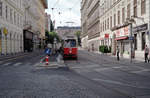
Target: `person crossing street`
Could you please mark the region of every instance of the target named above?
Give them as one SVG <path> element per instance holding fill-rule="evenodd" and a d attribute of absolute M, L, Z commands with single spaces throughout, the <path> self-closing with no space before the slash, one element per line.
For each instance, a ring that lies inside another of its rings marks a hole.
<path fill-rule="evenodd" d="M 145 52 L 144 50 L 145 54 L 145 63 L 149 62 L 148 56 L 149 54 L 149 49 L 146 44 L 145 48 Z"/>

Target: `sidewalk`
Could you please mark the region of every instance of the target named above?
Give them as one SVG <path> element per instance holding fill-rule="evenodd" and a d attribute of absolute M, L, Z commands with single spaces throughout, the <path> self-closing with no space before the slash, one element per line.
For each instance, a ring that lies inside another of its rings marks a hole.
<path fill-rule="evenodd" d="M 141 57 L 137 58 L 133 58 L 132 60 L 132 63 L 137 63 L 144 62 L 144 58 L 139 58 Z M 107 56 L 111 57 L 116 60 L 116 56 L 111 54 L 112 53 L 104 54 L 100 52 L 96 51 L 94 53 Z M 120 57 L 120 61 L 125 61 L 124 62 L 125 63 L 131 63 L 131 59 L 129 58 L 124 57 Z M 123 62 L 122 62 L 122 63 L 123 63 Z"/>
<path fill-rule="evenodd" d="M 108 53 L 106 54 L 107 53 L 104 54 L 98 51 L 94 51 L 93 53 L 100 54 L 100 55 L 107 56 L 107 57 L 111 57 L 111 60 L 115 62 L 118 62 L 117 59 L 115 55 L 112 55 L 111 53 Z M 118 63 L 131 63 L 131 61 L 130 58 L 126 58 L 126 57 L 120 57 L 120 60 L 121 62 Z M 134 59 L 132 59 L 132 63 L 144 63 L 144 58 L 141 58 L 139 57 L 139 58 L 134 58 Z M 82 50 L 82 51 L 88 51 L 88 50 L 86 50 L 80 47 L 79 50 Z M 92 52 L 91 53 L 92 53 Z M 122 62 L 123 61 L 123 62 Z"/>
<path fill-rule="evenodd" d="M 7 59 L 14 58 L 21 56 L 32 54 L 37 53 L 41 53 L 45 50 L 36 50 L 32 52 L 22 52 L 10 55 L 0 55 L 0 61 Z"/>

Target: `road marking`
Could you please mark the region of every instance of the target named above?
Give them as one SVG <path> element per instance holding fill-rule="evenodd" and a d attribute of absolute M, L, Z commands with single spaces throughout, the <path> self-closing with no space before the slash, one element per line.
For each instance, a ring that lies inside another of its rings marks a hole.
<path fill-rule="evenodd" d="M 111 68 L 118 69 L 119 69 L 123 67 L 124 66 L 119 66 L 117 67 L 113 67 Z"/>
<path fill-rule="evenodd" d="M 42 63 L 37 63 L 32 66 L 36 66 L 34 67 L 39 66 L 42 65 L 40 64 Z"/>
<path fill-rule="evenodd" d="M 84 67 L 82 67 L 71 67 L 71 69 L 80 69 Z"/>
<path fill-rule="evenodd" d="M 98 71 L 102 71 L 111 69 L 113 68 L 97 68 L 99 69 L 95 69 L 93 70 L 100 72 Z"/>
<path fill-rule="evenodd" d="M 22 64 L 23 63 L 17 63 L 12 66 L 15 66 L 16 67 Z"/>
<path fill-rule="evenodd" d="M 144 70 L 136 71 L 131 71 L 131 73 L 139 73 L 146 72 L 150 71 L 150 69 L 142 69 Z"/>
<path fill-rule="evenodd" d="M 6 63 L 2 65 L 7 66 L 11 64 L 12 63 Z"/>
<path fill-rule="evenodd" d="M 91 79 L 95 81 L 105 82 L 106 83 L 119 85 L 131 87 L 135 88 L 146 89 L 150 89 L 149 87 L 140 86 L 136 86 L 136 83 L 135 85 L 127 84 L 116 81 L 110 80 L 108 80 L 96 78 L 95 79 Z"/>

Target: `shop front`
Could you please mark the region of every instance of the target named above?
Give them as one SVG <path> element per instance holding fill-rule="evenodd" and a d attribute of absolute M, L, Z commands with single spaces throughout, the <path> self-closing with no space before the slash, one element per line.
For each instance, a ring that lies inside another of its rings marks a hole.
<path fill-rule="evenodd" d="M 24 33 L 24 52 L 32 52 L 33 50 L 33 33 L 27 30 L 24 30 L 23 35 Z"/>
<path fill-rule="evenodd" d="M 120 51 L 120 55 L 123 56 L 129 56 L 130 50 L 130 42 L 129 38 L 130 30 L 130 26 L 126 26 L 126 27 L 121 28 L 114 31 L 114 37 L 115 35 L 114 40 L 115 40 L 113 45 L 115 45 L 112 47 L 115 47 L 115 50 L 113 51 L 116 51 L 116 48 L 118 46 Z"/>
<path fill-rule="evenodd" d="M 148 28 L 148 24 L 141 24 L 143 25 L 139 25 L 135 27 L 133 27 L 134 42 L 135 52 L 136 55 L 134 56 L 139 57 L 145 58 L 144 57 L 143 53 L 144 54 L 145 45 L 149 45 L 148 46 L 150 45 L 149 42 L 149 35 Z"/>

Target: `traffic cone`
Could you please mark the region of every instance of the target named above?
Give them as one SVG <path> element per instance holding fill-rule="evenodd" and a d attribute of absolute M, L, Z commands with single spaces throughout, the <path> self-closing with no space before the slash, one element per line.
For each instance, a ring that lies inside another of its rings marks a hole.
<path fill-rule="evenodd" d="M 45 61 L 46 61 L 46 65 L 50 64 L 49 63 L 48 59 L 49 61 L 49 57 L 47 55 Z"/>

